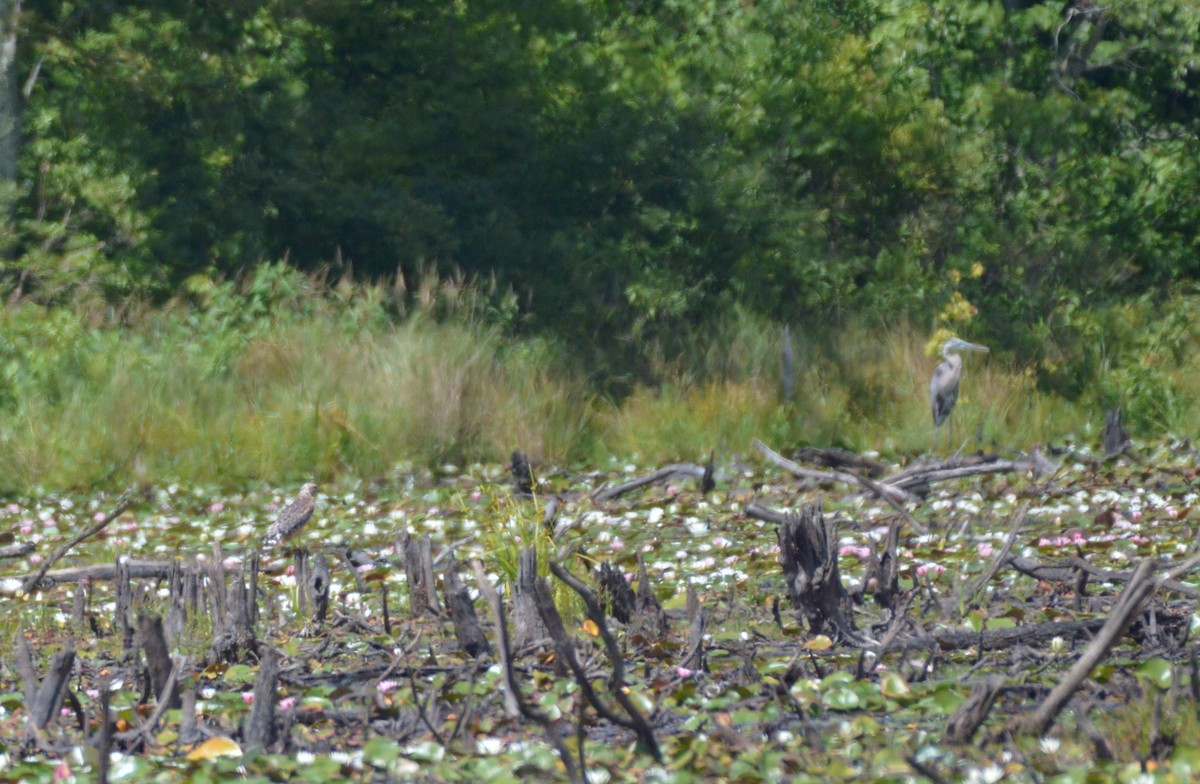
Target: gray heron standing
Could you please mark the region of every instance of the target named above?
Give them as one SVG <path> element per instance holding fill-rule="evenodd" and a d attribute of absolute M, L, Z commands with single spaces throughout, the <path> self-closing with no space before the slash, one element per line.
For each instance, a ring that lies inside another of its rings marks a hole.
<path fill-rule="evenodd" d="M 933 447 L 936 454 L 938 428 L 946 421 L 953 409 L 957 400 L 963 364 L 962 357 L 956 352 L 967 351 L 987 352 L 988 348 L 978 344 L 971 343 L 955 337 L 947 340 L 943 345 L 941 351 L 942 360 L 935 369 L 930 384 L 930 400 L 934 426 Z"/>

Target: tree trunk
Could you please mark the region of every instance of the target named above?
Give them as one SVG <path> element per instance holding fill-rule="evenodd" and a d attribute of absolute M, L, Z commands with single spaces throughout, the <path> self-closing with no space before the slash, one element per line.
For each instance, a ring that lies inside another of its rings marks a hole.
<path fill-rule="evenodd" d="M 8 195 L 4 193 L 5 186 L 16 182 L 21 110 L 18 85 L 17 38 L 17 22 L 21 9 L 21 0 L 0 0 L 0 199 L 7 201 Z"/>

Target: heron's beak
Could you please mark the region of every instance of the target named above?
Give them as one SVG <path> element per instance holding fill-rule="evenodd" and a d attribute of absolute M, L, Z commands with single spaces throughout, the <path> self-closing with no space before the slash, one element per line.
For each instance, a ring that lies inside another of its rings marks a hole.
<path fill-rule="evenodd" d="M 988 347 L 978 344 L 966 343 L 961 347 L 967 349 L 974 351 L 983 352 L 989 352 Z"/>

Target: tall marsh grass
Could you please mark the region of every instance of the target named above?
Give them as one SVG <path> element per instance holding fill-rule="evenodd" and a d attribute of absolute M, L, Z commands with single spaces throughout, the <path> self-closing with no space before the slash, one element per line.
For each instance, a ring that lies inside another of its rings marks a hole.
<path fill-rule="evenodd" d="M 423 287 L 411 295 L 371 286 L 328 288 L 274 267 L 250 281 L 213 290 L 197 301 L 126 313 L 121 326 L 103 325 L 87 313 L 14 306 L 0 314 L 0 491 L 58 488 L 170 479 L 238 484 L 384 475 L 400 463 L 503 461 L 515 447 L 551 463 L 635 457 L 650 463 L 747 452 L 754 437 L 780 448 L 834 445 L 903 459 L 931 448 L 927 383 L 937 359 L 926 351 L 927 335 L 904 325 L 861 324 L 818 334 L 790 333 L 795 357 L 794 398 L 782 400 L 782 333 L 778 326 L 744 313 L 731 317 L 652 369 L 657 383 L 639 386 L 621 400 L 601 400 L 570 353 L 546 339 L 511 337 L 459 281 Z M 1149 351 L 1120 357 L 1107 346 L 1093 395 L 1070 401 L 1039 391 L 1033 371 L 1001 352 L 967 357 L 955 422 L 954 445 L 1015 450 L 1070 436 L 1096 442 L 1106 406 L 1119 401 L 1144 429 L 1185 433 L 1200 426 L 1200 374 L 1186 351 L 1196 340 L 1186 329 L 1175 343 L 1152 335 Z"/>

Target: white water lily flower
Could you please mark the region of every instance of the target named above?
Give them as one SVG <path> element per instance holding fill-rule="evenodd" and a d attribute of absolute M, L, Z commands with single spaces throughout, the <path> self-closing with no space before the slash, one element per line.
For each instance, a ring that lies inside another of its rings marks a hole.
<path fill-rule="evenodd" d="M 1057 752 L 1061 745 L 1060 739 L 1053 737 L 1042 737 L 1039 742 L 1039 746 L 1042 752 L 1049 754 L 1053 754 Z"/>

